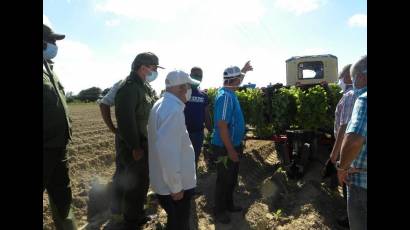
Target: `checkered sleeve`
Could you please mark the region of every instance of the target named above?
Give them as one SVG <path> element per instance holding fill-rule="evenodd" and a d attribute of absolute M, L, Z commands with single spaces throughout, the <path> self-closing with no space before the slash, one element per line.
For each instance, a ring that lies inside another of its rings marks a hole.
<path fill-rule="evenodd" d="M 339 123 L 340 126 L 348 124 L 351 118 L 352 113 L 355 101 L 355 97 L 353 93 L 351 93 L 344 96 L 343 105 L 341 111 Z"/>
<path fill-rule="evenodd" d="M 353 109 L 352 116 L 347 128 L 346 133 L 355 133 L 362 136 L 366 137 L 367 135 L 367 94 L 364 96 L 360 96 L 356 101 Z"/>

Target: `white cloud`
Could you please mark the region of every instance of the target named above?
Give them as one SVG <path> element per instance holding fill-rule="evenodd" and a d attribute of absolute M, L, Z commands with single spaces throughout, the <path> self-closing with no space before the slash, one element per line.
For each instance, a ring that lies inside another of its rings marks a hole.
<path fill-rule="evenodd" d="M 307 48 L 295 54 L 294 56 L 317 55 L 321 55 L 330 53 L 329 52 L 329 50 L 324 48 L 316 47 L 312 48 Z"/>
<path fill-rule="evenodd" d="M 269 82 L 274 83 L 280 82 L 284 83 L 285 79 L 285 70 L 286 72 L 285 61 L 289 55 L 278 46 L 273 45 L 269 47 L 258 48 L 257 44 L 254 46 L 242 47 L 231 41 L 225 41 L 217 38 L 211 38 L 207 38 L 194 40 L 190 39 L 184 39 L 176 41 L 163 41 L 141 40 L 131 43 L 123 45 L 121 49 L 122 55 L 130 57 L 127 63 L 131 63 L 136 54 L 143 52 L 150 51 L 156 54 L 159 58 L 159 63 L 167 69 L 159 71 L 158 79 L 151 83 L 154 89 L 159 93 L 164 87 L 164 81 L 167 73 L 174 69 L 181 69 L 189 73 L 192 66 L 198 66 L 202 68 L 204 75 L 201 87 L 205 88 L 222 86 L 222 74 L 224 69 L 231 65 L 236 65 L 242 68 L 246 61 L 250 60 L 255 70 L 248 73 L 244 80 L 244 84 L 250 82 L 255 83 L 259 86 L 266 86 Z"/>
<path fill-rule="evenodd" d="M 348 23 L 350 27 L 367 27 L 367 15 L 363 14 L 356 14 L 349 18 Z"/>
<path fill-rule="evenodd" d="M 131 19 L 140 20 L 147 19 L 162 22 L 164 23 L 178 19 L 185 21 L 205 21 L 211 23 L 228 24 L 246 22 L 256 22 L 262 17 L 265 12 L 265 10 L 260 0 L 227 0 L 223 1 L 217 0 L 175 0 L 171 1 L 167 0 L 152 0 L 148 1 L 136 0 L 106 0 L 96 5 L 96 9 L 102 12 L 111 13 L 119 16 L 123 16 Z"/>
<path fill-rule="evenodd" d="M 116 57 L 113 55 L 109 61 L 107 57 L 102 55 L 98 55 L 86 44 L 81 42 L 65 39 L 57 42 L 58 52 L 56 58 L 52 60 L 56 62 L 54 68 L 64 87 L 66 92 L 71 91 L 75 94 L 79 93 L 79 91 L 95 86 L 102 89 L 110 87 L 117 81 L 127 75 L 129 70 L 128 60 Z"/>
<path fill-rule="evenodd" d="M 118 19 L 112 19 L 105 22 L 106 27 L 107 26 L 112 27 L 118 26 L 120 24 L 120 20 Z"/>
<path fill-rule="evenodd" d="M 318 9 L 318 8 L 322 6 L 326 3 L 325 0 L 276 0 L 275 5 L 280 8 L 287 11 L 291 12 L 297 15 L 301 15 L 305 13 L 311 12 Z"/>
<path fill-rule="evenodd" d="M 141 1 L 143 0 L 106 0 L 96 5 L 96 9 L 99 11 L 112 13 L 116 15 L 123 16 L 133 19 L 148 19 L 161 21 L 165 22 L 173 18 L 177 15 L 177 12 L 182 10 L 187 6 L 191 4 L 190 1 L 186 0 L 171 1 L 159 0 Z"/>
<path fill-rule="evenodd" d="M 51 29 L 52 27 L 52 26 L 51 22 L 47 16 L 43 14 L 43 24 L 44 24 L 50 27 Z"/>

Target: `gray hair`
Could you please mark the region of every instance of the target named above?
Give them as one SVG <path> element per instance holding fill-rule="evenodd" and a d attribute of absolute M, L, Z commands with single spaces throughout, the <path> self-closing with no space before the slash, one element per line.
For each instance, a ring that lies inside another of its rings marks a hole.
<path fill-rule="evenodd" d="M 367 55 L 366 55 L 362 57 L 350 68 L 350 72 L 352 79 L 355 76 L 363 76 L 367 77 Z"/>

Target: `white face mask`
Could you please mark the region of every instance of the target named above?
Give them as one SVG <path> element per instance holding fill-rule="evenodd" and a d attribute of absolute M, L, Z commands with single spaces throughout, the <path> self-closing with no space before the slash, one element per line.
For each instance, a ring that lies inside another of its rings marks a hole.
<path fill-rule="evenodd" d="M 55 57 L 56 57 L 58 51 L 58 47 L 56 45 L 49 43 L 47 43 L 47 46 L 45 50 L 43 50 L 43 56 L 46 60 L 50 60 L 54 58 Z"/>
<path fill-rule="evenodd" d="M 339 87 L 343 90 L 342 91 L 343 93 L 346 89 L 346 85 L 343 80 L 344 79 L 339 79 L 338 82 Z"/>
<path fill-rule="evenodd" d="M 192 93 L 192 89 L 188 89 L 185 95 L 186 99 L 186 101 L 189 101 L 191 97 Z"/>
<path fill-rule="evenodd" d="M 348 84 L 344 83 L 344 80 L 343 79 L 339 79 L 338 84 L 339 86 L 342 90 L 342 92 L 345 92 L 347 88 L 347 86 L 351 86 L 353 84 Z"/>

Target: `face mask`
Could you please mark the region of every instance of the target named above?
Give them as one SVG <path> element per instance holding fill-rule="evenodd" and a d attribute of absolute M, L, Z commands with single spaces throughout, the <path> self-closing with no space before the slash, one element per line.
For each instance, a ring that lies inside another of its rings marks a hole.
<path fill-rule="evenodd" d="M 47 46 L 45 50 L 43 50 L 43 56 L 46 60 L 50 60 L 57 56 L 58 47 L 56 45 L 49 43 L 47 43 Z"/>
<path fill-rule="evenodd" d="M 192 84 L 191 87 L 192 89 L 196 89 L 200 86 L 196 84 Z"/>
<path fill-rule="evenodd" d="M 358 77 L 353 77 L 352 80 L 352 85 L 354 90 L 357 90 L 356 85 L 356 78 Z"/>
<path fill-rule="evenodd" d="M 192 89 L 188 89 L 185 95 L 186 99 L 186 101 L 189 101 L 191 97 L 192 93 Z"/>
<path fill-rule="evenodd" d="M 346 89 L 346 85 L 343 80 L 344 79 L 339 79 L 338 82 L 339 87 L 343 90 L 342 91 L 343 93 Z"/>
<path fill-rule="evenodd" d="M 200 83 L 202 80 L 202 76 L 192 75 L 190 76 L 195 80 L 199 81 Z M 191 84 L 191 86 L 193 89 L 197 89 L 199 86 L 199 84 Z"/>
<path fill-rule="evenodd" d="M 147 76 L 146 78 L 147 82 L 151 82 L 155 80 L 157 78 L 158 74 L 159 73 L 155 71 L 151 71 Z"/>
<path fill-rule="evenodd" d="M 239 87 L 242 85 L 243 81 L 243 77 L 239 77 L 240 81 L 238 85 L 236 86 Z"/>

